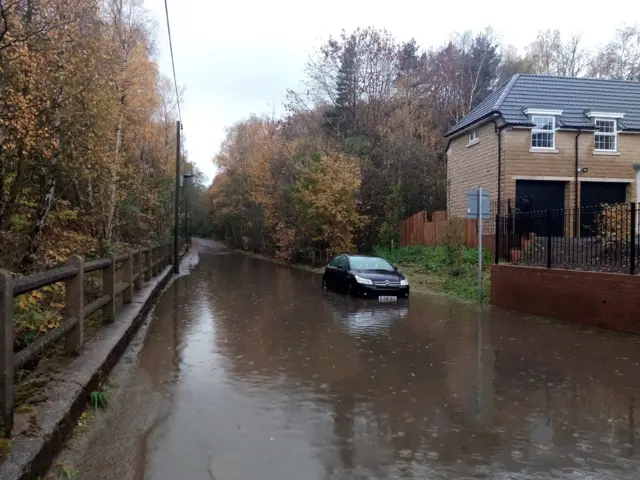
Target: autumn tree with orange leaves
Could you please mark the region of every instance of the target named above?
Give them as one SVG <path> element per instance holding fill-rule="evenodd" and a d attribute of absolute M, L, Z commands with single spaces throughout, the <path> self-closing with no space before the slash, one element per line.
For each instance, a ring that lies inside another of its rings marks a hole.
<path fill-rule="evenodd" d="M 140 0 L 2 0 L 0 4 L 0 264 L 15 271 L 28 271 L 57 263 L 73 253 L 99 256 L 119 243 L 138 244 L 166 237 L 171 223 L 173 176 L 175 165 L 175 127 L 177 98 L 170 82 L 160 75 L 152 53 L 150 24 Z"/>

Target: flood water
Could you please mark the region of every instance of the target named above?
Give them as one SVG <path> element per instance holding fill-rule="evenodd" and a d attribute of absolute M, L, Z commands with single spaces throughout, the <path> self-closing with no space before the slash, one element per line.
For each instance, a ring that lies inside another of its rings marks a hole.
<path fill-rule="evenodd" d="M 640 339 L 497 311 L 479 313 L 474 307 L 444 298 L 416 294 L 405 303 L 381 304 L 321 292 L 320 276 L 233 253 L 224 254 L 201 244 L 199 263 L 167 289 L 150 319 L 146 334 L 115 370 L 109 408 L 87 428 L 80 431 L 59 460 L 77 470 L 77 478 L 98 479 L 206 480 L 425 479 L 498 478 L 503 479 L 635 479 L 640 477 L 640 426 L 636 426 L 640 394 Z"/>

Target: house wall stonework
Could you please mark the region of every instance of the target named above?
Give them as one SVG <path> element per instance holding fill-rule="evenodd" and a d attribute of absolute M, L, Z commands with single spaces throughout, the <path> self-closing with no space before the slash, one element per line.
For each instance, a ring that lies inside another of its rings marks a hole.
<path fill-rule="evenodd" d="M 510 127 L 502 130 L 502 199 L 516 198 L 516 179 L 558 180 L 566 183 L 565 196 L 565 208 L 574 207 L 575 199 L 575 141 L 577 130 L 560 130 L 556 132 L 556 153 L 531 152 L 531 129 Z M 488 190 L 492 201 L 497 199 L 498 157 L 498 139 L 493 122 L 477 128 L 480 143 L 468 147 L 468 137 L 466 133 L 451 140 L 447 154 L 448 196 L 448 207 L 450 216 L 466 216 L 466 191 L 481 185 Z M 579 167 L 589 169 L 586 173 L 579 173 L 579 182 L 602 179 L 619 179 L 628 184 L 627 191 L 627 202 L 636 201 L 636 176 L 633 164 L 640 163 L 640 134 L 618 133 L 618 153 L 602 154 L 594 153 L 594 132 L 583 130 L 578 139 Z"/>
<path fill-rule="evenodd" d="M 468 133 L 462 134 L 451 141 L 447 154 L 448 210 L 450 216 L 466 216 L 467 202 L 467 191 L 481 186 L 487 190 L 492 201 L 497 198 L 498 174 L 498 137 L 493 123 L 490 122 L 475 129 L 478 133 L 478 143 L 468 147 Z"/>
<path fill-rule="evenodd" d="M 516 177 L 549 177 L 549 181 L 556 177 L 561 177 L 563 182 L 567 179 L 568 187 L 565 193 L 566 202 L 564 207 L 569 208 L 574 207 L 575 195 L 575 145 L 576 131 L 556 131 L 556 145 L 557 153 L 545 153 L 531 152 L 531 130 L 511 128 L 503 131 L 503 142 L 506 160 L 502 162 L 505 175 L 502 189 L 503 198 L 516 198 Z M 634 164 L 640 162 L 640 135 L 623 133 L 618 134 L 618 154 L 594 154 L 594 133 L 590 131 L 583 131 L 578 138 L 579 168 L 587 168 L 588 172 L 579 174 L 579 182 L 601 179 L 617 179 L 626 180 L 629 184 L 627 191 L 627 201 L 636 201 L 636 190 Z"/>

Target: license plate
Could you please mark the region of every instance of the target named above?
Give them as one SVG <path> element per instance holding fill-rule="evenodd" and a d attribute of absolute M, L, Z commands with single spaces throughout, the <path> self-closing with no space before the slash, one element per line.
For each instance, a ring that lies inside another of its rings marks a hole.
<path fill-rule="evenodd" d="M 379 296 L 378 298 L 379 302 L 393 302 L 397 301 L 397 296 Z"/>

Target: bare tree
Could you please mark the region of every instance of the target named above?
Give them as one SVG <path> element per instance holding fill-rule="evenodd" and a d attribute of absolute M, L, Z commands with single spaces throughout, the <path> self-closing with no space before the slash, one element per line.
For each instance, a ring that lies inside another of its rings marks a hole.
<path fill-rule="evenodd" d="M 632 80 L 640 80 L 640 25 L 636 24 L 632 26 L 624 26 L 617 30 L 613 40 L 602 48 L 591 62 L 589 69 L 590 75 L 598 77 L 605 77 L 617 79 Z"/>
<path fill-rule="evenodd" d="M 526 60 L 531 66 L 533 73 L 541 74 L 576 77 L 584 74 L 590 58 L 589 52 L 582 44 L 581 36 L 577 34 L 572 35 L 567 41 L 563 41 L 561 34 L 559 30 L 547 30 L 538 33 L 537 39 L 526 48 Z"/>

